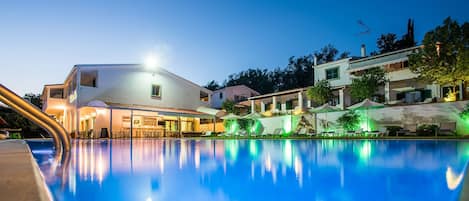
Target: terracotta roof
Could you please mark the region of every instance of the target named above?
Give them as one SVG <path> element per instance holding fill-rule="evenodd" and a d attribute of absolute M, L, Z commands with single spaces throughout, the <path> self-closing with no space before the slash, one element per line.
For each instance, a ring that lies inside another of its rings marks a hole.
<path fill-rule="evenodd" d="M 1 116 L 0 119 L 0 125 L 8 125 L 8 124 Z"/>

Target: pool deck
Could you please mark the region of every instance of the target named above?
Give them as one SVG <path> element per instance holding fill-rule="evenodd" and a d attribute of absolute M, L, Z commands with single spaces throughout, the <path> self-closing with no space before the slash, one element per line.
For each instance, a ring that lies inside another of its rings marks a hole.
<path fill-rule="evenodd" d="M 22 140 L 0 140 L 0 193 L 2 201 L 41 201 L 52 200 L 47 187 L 41 174 L 38 166 L 32 155 L 28 145 Z"/>

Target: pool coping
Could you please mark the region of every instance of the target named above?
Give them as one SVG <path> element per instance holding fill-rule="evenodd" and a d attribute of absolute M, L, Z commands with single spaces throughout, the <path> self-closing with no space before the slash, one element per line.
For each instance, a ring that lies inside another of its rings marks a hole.
<path fill-rule="evenodd" d="M 0 143 L 0 193 L 2 200 L 9 201 L 20 201 L 24 200 L 31 201 L 44 201 L 53 200 L 51 194 L 37 163 L 32 155 L 32 153 L 26 141 L 22 140 L 2 140 Z"/>

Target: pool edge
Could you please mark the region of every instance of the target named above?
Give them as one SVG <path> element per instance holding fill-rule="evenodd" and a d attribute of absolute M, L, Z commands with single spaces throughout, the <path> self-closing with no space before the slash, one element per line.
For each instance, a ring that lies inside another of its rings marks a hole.
<path fill-rule="evenodd" d="M 0 163 L 3 169 L 0 173 L 0 191 L 2 195 L 2 200 L 8 201 L 11 200 L 19 201 L 24 200 L 33 200 L 44 201 L 53 200 L 51 194 L 37 163 L 34 158 L 27 142 L 23 140 L 6 140 L 0 142 Z"/>

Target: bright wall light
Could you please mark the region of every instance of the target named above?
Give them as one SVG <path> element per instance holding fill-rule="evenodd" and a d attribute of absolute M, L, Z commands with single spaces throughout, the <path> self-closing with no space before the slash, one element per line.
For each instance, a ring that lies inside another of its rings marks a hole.
<path fill-rule="evenodd" d="M 158 65 L 158 58 L 156 54 L 154 53 L 150 53 L 146 55 L 144 59 L 144 64 L 145 68 L 150 69 L 156 69 Z"/>

